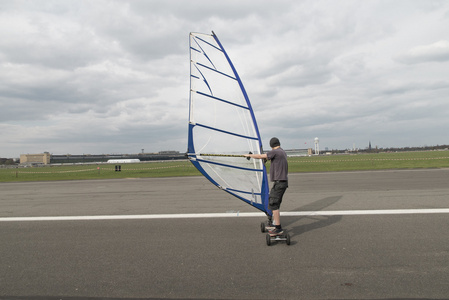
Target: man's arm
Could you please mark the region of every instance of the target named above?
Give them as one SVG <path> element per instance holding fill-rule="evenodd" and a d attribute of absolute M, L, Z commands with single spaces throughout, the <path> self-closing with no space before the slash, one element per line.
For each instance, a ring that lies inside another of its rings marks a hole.
<path fill-rule="evenodd" d="M 265 153 L 261 154 L 246 154 L 243 156 L 248 157 L 259 159 L 267 159 L 267 154 Z"/>

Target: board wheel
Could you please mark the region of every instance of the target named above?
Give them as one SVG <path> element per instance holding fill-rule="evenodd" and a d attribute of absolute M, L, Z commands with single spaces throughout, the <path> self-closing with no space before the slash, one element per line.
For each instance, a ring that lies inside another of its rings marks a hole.
<path fill-rule="evenodd" d="M 287 232 L 286 237 L 286 244 L 289 245 L 290 245 L 291 242 L 290 237 L 290 236 Z"/>
<path fill-rule="evenodd" d="M 264 222 L 262 222 L 260 226 L 261 227 L 261 231 L 262 233 L 266 232 L 266 227 Z"/>
<path fill-rule="evenodd" d="M 266 235 L 266 240 L 267 246 L 270 246 L 271 244 L 271 238 L 269 234 Z"/>

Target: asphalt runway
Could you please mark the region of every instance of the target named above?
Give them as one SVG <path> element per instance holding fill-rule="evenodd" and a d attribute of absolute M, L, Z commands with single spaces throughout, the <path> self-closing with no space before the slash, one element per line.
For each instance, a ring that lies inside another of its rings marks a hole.
<path fill-rule="evenodd" d="M 0 299 L 138 299 L 142 298 L 195 299 L 443 299 L 449 298 L 449 183 L 449 169 L 290 174 L 289 187 L 284 198 L 282 223 L 293 239 L 290 247 L 282 243 L 267 246 L 259 225 L 264 219 L 256 210 L 215 187 L 202 177 L 14 183 L 0 183 Z M 99 216 L 110 217 L 104 220 L 94 219 Z M 69 217 L 63 221 L 57 217 Z"/>

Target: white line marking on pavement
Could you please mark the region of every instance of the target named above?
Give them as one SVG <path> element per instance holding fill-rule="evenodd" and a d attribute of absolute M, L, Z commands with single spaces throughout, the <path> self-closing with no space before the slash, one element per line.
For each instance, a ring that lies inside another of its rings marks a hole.
<path fill-rule="evenodd" d="M 97 220 L 127 220 L 150 219 L 166 219 L 189 218 L 215 218 L 238 217 L 262 217 L 266 214 L 259 212 L 248 213 L 242 212 L 234 212 L 230 213 L 212 213 L 190 214 L 163 214 L 141 215 L 108 215 L 86 216 L 57 216 L 35 217 L 0 217 L 0 222 L 18 222 L 41 221 L 74 221 Z M 438 209 L 403 209 L 381 210 L 356 210 L 334 211 L 313 211 L 283 212 L 280 214 L 283 216 L 318 216 L 341 215 L 377 215 L 410 214 L 442 214 L 449 213 L 449 208 L 442 208 Z"/>
<path fill-rule="evenodd" d="M 439 209 L 403 209 L 381 210 L 358 210 L 336 211 L 315 211 L 293 212 L 286 212 L 280 214 L 283 216 L 317 216 L 340 215 L 380 215 L 403 214 L 424 214 L 449 213 L 449 208 L 441 208 Z"/>

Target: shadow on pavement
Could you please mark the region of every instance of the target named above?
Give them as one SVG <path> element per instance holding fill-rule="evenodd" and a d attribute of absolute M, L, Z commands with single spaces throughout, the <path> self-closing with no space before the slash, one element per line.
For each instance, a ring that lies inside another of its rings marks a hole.
<path fill-rule="evenodd" d="M 283 226 L 284 227 L 288 227 L 288 233 L 293 237 L 308 232 L 325 227 L 330 226 L 342 220 L 343 216 L 337 215 L 335 216 L 306 216 L 298 217 L 283 217 L 281 221 Z M 290 211 L 320 211 L 334 204 L 340 200 L 343 196 L 335 196 L 331 197 L 328 197 L 300 207 Z M 307 224 L 302 224 L 294 225 L 305 219 L 313 221 Z M 291 244 L 294 244 L 293 240 Z"/>

